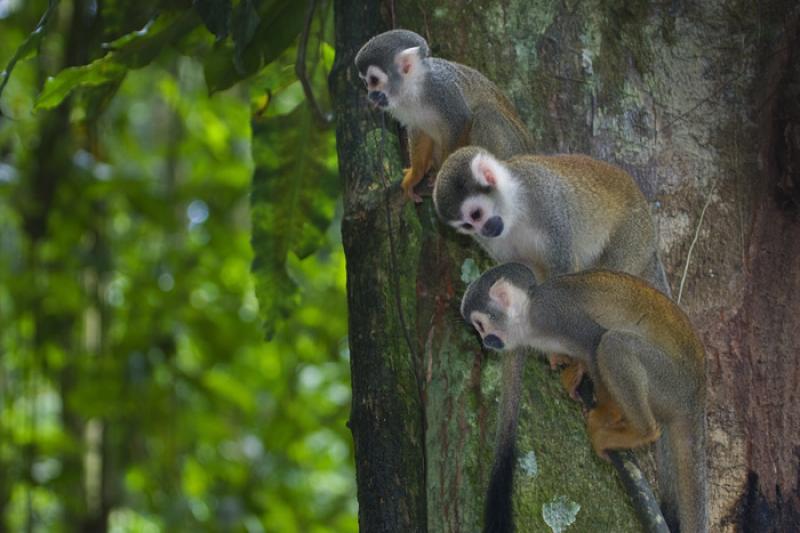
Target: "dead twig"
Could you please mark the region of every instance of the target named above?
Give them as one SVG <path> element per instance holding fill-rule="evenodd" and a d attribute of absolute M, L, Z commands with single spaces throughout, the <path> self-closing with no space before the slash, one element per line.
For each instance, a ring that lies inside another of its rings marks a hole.
<path fill-rule="evenodd" d="M 694 248 L 698 240 L 701 226 L 706 212 L 712 200 L 715 187 L 713 183 L 709 191 L 707 199 L 702 209 L 695 231 L 694 236 L 689 248 L 680 282 L 678 294 L 675 302 L 680 305 L 683 290 L 687 275 L 689 265 Z"/>

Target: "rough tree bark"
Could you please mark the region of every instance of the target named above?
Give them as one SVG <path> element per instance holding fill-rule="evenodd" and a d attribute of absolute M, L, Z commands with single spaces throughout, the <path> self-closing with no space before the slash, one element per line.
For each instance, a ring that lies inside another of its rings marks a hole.
<path fill-rule="evenodd" d="M 353 401 L 351 424 L 355 441 L 361 528 L 365 531 L 477 531 L 492 450 L 499 367 L 495 357 L 485 355 L 458 316 L 464 259 L 481 257 L 478 248 L 437 223 L 429 198 L 419 207 L 402 204 L 398 187 L 400 143 L 397 126 L 389 122 L 382 138 L 379 119 L 367 111 L 361 84 L 352 66 L 354 54 L 368 37 L 391 27 L 411 28 L 428 38 L 435 55 L 475 66 L 507 91 L 535 136 L 540 153 L 581 152 L 619 164 L 631 172 L 651 202 L 672 289 L 705 341 L 707 353 L 709 487 L 712 531 L 796 531 L 800 526 L 800 334 L 800 8 L 795 0 L 679 2 L 536 0 L 383 2 L 336 2 L 337 61 L 330 80 L 338 118 L 337 138 L 345 198 L 344 243 L 347 256 Z M 542 362 L 528 364 L 518 443 L 516 518 L 521 531 L 548 531 L 543 515 L 580 507 L 570 531 L 636 531 L 636 521 L 610 467 L 594 458 L 587 443 L 579 408 L 568 400 Z M 383 177 L 393 183 L 386 203 Z"/>

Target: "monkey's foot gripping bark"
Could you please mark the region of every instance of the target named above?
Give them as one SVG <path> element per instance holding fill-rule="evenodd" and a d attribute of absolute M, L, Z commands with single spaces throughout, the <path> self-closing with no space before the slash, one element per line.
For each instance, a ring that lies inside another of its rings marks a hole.
<path fill-rule="evenodd" d="M 421 203 L 423 198 L 414 192 L 415 185 L 421 181 L 423 175 L 421 175 L 412 167 L 410 168 L 404 169 L 404 176 L 401 183 L 401 187 L 404 193 L 404 196 L 416 203 Z"/>
<path fill-rule="evenodd" d="M 431 167 L 433 161 L 434 141 L 430 136 L 419 130 L 413 129 L 409 133 L 409 144 L 410 168 L 404 170 L 404 175 L 401 185 L 406 197 L 414 200 L 417 204 L 422 201 L 421 197 L 414 192 L 414 187 L 420 182 Z"/>
<path fill-rule="evenodd" d="M 593 448 L 598 455 L 605 460 L 609 461 L 608 451 L 615 450 L 634 449 L 652 443 L 659 438 L 661 432 L 658 428 L 645 432 L 638 430 L 628 423 L 617 408 L 604 409 L 601 405 L 589 412 L 587 419 L 587 429 Z"/>

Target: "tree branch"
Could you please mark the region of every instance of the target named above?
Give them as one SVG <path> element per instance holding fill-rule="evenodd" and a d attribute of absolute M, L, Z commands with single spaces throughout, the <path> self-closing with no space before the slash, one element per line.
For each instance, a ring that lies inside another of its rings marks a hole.
<path fill-rule="evenodd" d="M 305 23 L 298 46 L 298 51 L 295 66 L 295 72 L 297 77 L 301 83 L 306 98 L 311 108 L 314 119 L 321 126 L 325 128 L 330 127 L 333 123 L 333 118 L 332 113 L 323 111 L 315 97 L 313 91 L 306 69 L 306 63 L 307 49 L 314 13 L 316 9 L 316 0 L 309 0 L 309 4 L 306 16 Z"/>

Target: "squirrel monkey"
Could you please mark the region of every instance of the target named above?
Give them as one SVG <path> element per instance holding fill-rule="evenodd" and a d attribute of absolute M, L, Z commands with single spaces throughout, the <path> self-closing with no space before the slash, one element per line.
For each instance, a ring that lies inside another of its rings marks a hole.
<path fill-rule="evenodd" d="M 456 151 L 444 162 L 435 181 L 433 199 L 438 216 L 457 231 L 474 237 L 496 262 L 520 262 L 532 269 L 538 280 L 595 267 L 624 272 L 642 277 L 669 296 L 670 290 L 657 250 L 656 235 L 646 200 L 630 175 L 616 166 L 581 155 L 522 155 L 503 161 L 480 147 L 465 147 Z M 487 530 L 510 530 L 514 445 L 518 399 L 521 393 L 524 351 L 519 350 L 503 358 L 503 389 L 495 457 L 486 503 Z M 562 382 L 573 398 L 586 368 L 579 362 L 570 364 L 562 373 Z M 665 468 L 658 468 L 664 513 L 675 506 L 674 484 Z M 599 383 L 595 383 L 597 410 L 619 418 L 622 414 Z M 659 465 L 669 462 L 659 449 Z M 551 365 L 562 361 L 560 356 L 550 356 Z"/>
<path fill-rule="evenodd" d="M 462 300 L 461 314 L 479 333 L 485 346 L 494 350 L 512 350 L 525 347 L 568 354 L 585 365 L 595 384 L 599 384 L 622 410 L 623 418 L 598 409 L 588 414 L 587 429 L 593 448 L 602 456 L 609 450 L 634 448 L 656 441 L 663 429 L 667 432 L 672 463 L 669 467 L 676 477 L 680 531 L 687 533 L 707 532 L 704 439 L 704 349 L 685 314 L 665 295 L 634 276 L 605 270 L 594 270 L 552 277 L 540 285 L 528 267 L 518 263 L 508 263 L 489 270 L 469 286 Z"/>
<path fill-rule="evenodd" d="M 479 72 L 466 66 L 431 56 L 428 44 L 422 36 L 407 30 L 392 30 L 371 38 L 359 51 L 355 60 L 359 75 L 364 81 L 368 90 L 368 100 L 377 107 L 388 112 L 408 129 L 411 167 L 405 170 L 401 186 L 406 196 L 417 201 L 422 200 L 413 190 L 432 166 L 438 167 L 456 148 L 469 144 L 483 146 L 504 159 L 531 150 L 529 134 L 519 118 L 513 106 L 495 85 Z"/>

